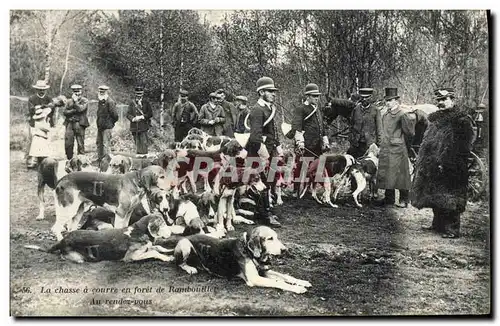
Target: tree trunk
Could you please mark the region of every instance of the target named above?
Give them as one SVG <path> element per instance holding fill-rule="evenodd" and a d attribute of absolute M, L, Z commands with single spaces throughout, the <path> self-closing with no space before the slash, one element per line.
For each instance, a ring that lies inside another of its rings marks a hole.
<path fill-rule="evenodd" d="M 52 20 L 50 16 L 50 11 L 49 11 L 45 13 L 46 33 L 46 42 L 45 63 L 45 72 L 44 79 L 47 84 L 49 84 L 50 74 L 51 55 L 52 43 L 53 39 L 52 38 L 53 25 Z"/>
<path fill-rule="evenodd" d="M 65 66 L 63 74 L 61 78 L 60 86 L 60 90 L 59 93 L 61 94 L 64 92 L 62 91 L 64 79 L 66 75 L 68 69 L 68 65 L 70 50 L 71 41 L 69 41 L 66 54 L 65 62 Z"/>
<path fill-rule="evenodd" d="M 163 17 L 161 12 L 160 17 L 160 36 L 159 34 L 160 42 L 160 86 L 161 90 L 160 99 L 160 126 L 162 127 L 162 131 L 164 130 L 163 127 L 165 123 L 164 120 L 164 97 L 165 91 L 164 78 L 163 57 Z"/>

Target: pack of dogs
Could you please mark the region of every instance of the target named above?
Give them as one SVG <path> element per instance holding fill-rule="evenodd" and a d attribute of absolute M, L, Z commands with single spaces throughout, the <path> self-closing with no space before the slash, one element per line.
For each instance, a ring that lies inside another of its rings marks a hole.
<path fill-rule="evenodd" d="M 236 139 L 224 136 L 214 137 L 194 127 L 182 142 L 172 143 L 161 153 L 140 157 L 126 153 L 107 154 L 95 167 L 86 155 L 77 155 L 68 160 L 43 159 L 38 168 L 39 221 L 45 218 L 44 190 L 47 185 L 54 192 L 55 220 L 51 230 L 58 243 L 46 249 L 31 244 L 24 247 L 61 254 L 64 259 L 79 263 L 106 260 L 134 261 L 152 259 L 176 263 L 178 267 L 190 274 L 194 274 L 200 269 L 221 277 L 241 277 L 249 286 L 272 287 L 303 294 L 312 284 L 270 269 L 270 257 L 281 254 L 286 249 L 275 231 L 264 225 L 253 227 L 252 231 L 237 237 L 227 237 L 227 233 L 235 230 L 234 223 L 255 224 L 253 217 L 259 193 L 267 192 L 271 206 L 283 205 L 282 190 L 294 188 L 293 171 L 296 163 L 293 150 L 286 151 L 273 168 L 273 177 L 263 180 L 261 173 L 249 173 L 249 167 L 245 164 L 248 153 Z M 300 198 L 310 189 L 313 198 L 320 203 L 336 207 L 331 198 L 335 200 L 343 187 L 356 185 L 352 195 L 356 206 L 360 207 L 360 195 L 369 184 L 370 198 L 376 191 L 375 177 L 378 164 L 378 148 L 374 143 L 362 158 L 355 160 L 351 155 L 326 153 L 312 161 L 307 170 L 307 179 L 300 182 Z M 339 180 L 332 196 L 332 185 L 335 177 Z M 320 199 L 317 192 L 320 187 L 325 188 Z M 203 184 L 203 192 L 198 191 L 197 184 Z"/>

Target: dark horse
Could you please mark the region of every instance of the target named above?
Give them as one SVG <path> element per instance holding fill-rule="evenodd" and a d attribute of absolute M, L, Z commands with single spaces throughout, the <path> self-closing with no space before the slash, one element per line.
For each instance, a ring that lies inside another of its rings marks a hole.
<path fill-rule="evenodd" d="M 327 103 L 323 110 L 325 121 L 328 125 L 332 123 L 339 115 L 349 120 L 350 120 L 351 114 L 359 99 L 357 94 L 353 94 L 350 99 L 331 98 L 327 96 Z"/>
<path fill-rule="evenodd" d="M 327 102 L 323 112 L 325 121 L 328 126 L 339 116 L 342 116 L 348 120 L 349 126 L 351 123 L 351 115 L 354 108 L 361 99 L 360 95 L 356 94 L 352 94 L 350 99 L 331 98 L 327 96 Z M 408 108 L 411 117 L 414 122 L 415 134 L 413 138 L 406 140 L 408 148 L 413 147 L 418 153 L 418 148 L 421 142 L 428 123 L 427 118 L 428 114 L 435 111 L 437 108 L 432 105 L 424 104 L 422 105 L 418 105 Z M 377 101 L 374 105 L 381 105 Z M 344 133 L 343 131 L 339 131 L 338 134 Z"/>

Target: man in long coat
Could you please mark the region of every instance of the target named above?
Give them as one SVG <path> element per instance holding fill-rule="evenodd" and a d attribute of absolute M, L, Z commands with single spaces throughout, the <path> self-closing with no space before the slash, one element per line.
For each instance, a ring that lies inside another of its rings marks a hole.
<path fill-rule="evenodd" d="M 151 119 L 153 115 L 150 102 L 146 99 L 144 99 L 144 91 L 143 87 L 139 86 L 135 88 L 135 100 L 130 101 L 126 117 L 130 122 L 130 131 L 133 136 L 137 154 L 148 154 L 148 138 L 147 134 L 149 129 Z"/>
<path fill-rule="evenodd" d="M 98 104 L 96 125 L 98 130 L 96 142 L 98 155 L 98 161 L 100 162 L 105 155 L 111 153 L 111 142 L 112 130 L 119 118 L 116 103 L 108 94 L 109 87 L 105 85 L 98 86 Z"/>
<path fill-rule="evenodd" d="M 413 137 L 414 129 L 411 119 L 402 109 L 398 100 L 397 88 L 385 88 L 385 98 L 387 109 L 382 118 L 382 137 L 380 147 L 378 172 L 377 175 L 377 188 L 381 189 L 385 189 L 385 198 L 381 203 L 387 205 L 391 205 L 395 204 L 395 189 L 399 190 L 400 195 L 398 207 L 407 207 L 409 199 L 409 191 L 411 184 L 411 179 L 409 167 L 408 149 L 406 145 L 406 139 Z"/>
<path fill-rule="evenodd" d="M 82 96 L 82 85 L 72 85 L 71 88 L 73 92 L 72 96 L 68 101 L 63 113 L 65 117 L 64 125 L 66 126 L 65 135 L 65 151 L 67 159 L 69 160 L 73 158 L 74 146 L 75 137 L 76 138 L 78 154 L 85 154 L 85 146 L 84 142 L 85 138 L 85 130 L 89 125 L 89 121 L 87 116 L 88 104 L 88 99 Z"/>
<path fill-rule="evenodd" d="M 468 173 L 468 158 L 470 154 L 474 137 L 473 122 L 472 118 L 455 106 L 454 100 L 455 94 L 453 88 L 441 88 L 434 91 L 440 110 L 429 115 L 429 124 L 424 136 L 418 155 L 411 191 L 411 204 L 419 209 L 426 207 L 433 208 L 433 217 L 432 226 L 428 229 L 441 233 L 444 238 L 458 238 L 460 234 L 460 214 L 465 210 L 467 199 Z"/>
<path fill-rule="evenodd" d="M 381 136 L 381 115 L 379 110 L 372 102 L 373 88 L 360 88 L 359 93 L 362 98 L 360 102 L 354 108 L 351 115 L 351 132 L 349 140 L 350 142 L 350 147 L 346 153 L 349 154 L 356 158 L 363 156 L 369 146 L 373 143 L 380 144 Z"/>

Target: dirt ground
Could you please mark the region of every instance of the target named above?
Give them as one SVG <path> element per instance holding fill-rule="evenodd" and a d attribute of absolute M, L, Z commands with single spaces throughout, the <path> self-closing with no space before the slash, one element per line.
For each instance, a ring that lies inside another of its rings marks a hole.
<path fill-rule="evenodd" d="M 421 226 L 431 225 L 431 210 L 380 208 L 367 205 L 360 209 L 353 207 L 349 200 L 336 209 L 318 204 L 310 198 L 300 200 L 285 198 L 285 204 L 274 209 L 284 227 L 277 229 L 280 238 L 289 249 L 285 255 L 273 260 L 274 269 L 311 282 L 313 286 L 307 293 L 299 295 L 275 289 L 250 288 L 240 279 L 230 280 L 215 278 L 204 273 L 190 276 L 171 263 L 148 261 L 131 263 L 107 262 L 77 264 L 62 260 L 59 256 L 24 248 L 26 244 L 48 247 L 56 241 L 49 230 L 55 220 L 54 203 L 50 190 L 46 190 L 46 220 L 37 221 L 36 172 L 25 169 L 24 152 L 17 150 L 26 146 L 27 130 L 22 113 L 23 106 L 11 106 L 10 203 L 10 312 L 13 316 L 250 316 L 300 315 L 305 316 L 348 315 L 418 315 L 489 314 L 491 310 L 490 235 L 490 214 L 489 203 L 469 203 L 462 219 L 462 237 L 458 239 L 443 239 L 438 235 L 421 230 Z M 60 124 L 53 136 L 55 157 L 63 158 L 63 128 Z M 95 128 L 89 128 L 86 138 L 87 151 L 95 152 Z M 230 236 L 238 236 L 250 227 L 238 224 Z M 116 289 L 118 293 L 97 293 Z M 58 293 L 76 289 L 79 293 Z M 155 291 L 160 287 L 165 289 L 162 294 Z M 137 287 L 145 290 L 134 294 Z"/>
<path fill-rule="evenodd" d="M 275 289 L 249 288 L 239 279 L 228 280 L 215 278 L 203 273 L 191 276 L 176 268 L 173 263 L 150 261 L 132 263 L 108 262 L 77 264 L 62 260 L 59 256 L 24 248 L 27 243 L 47 247 L 55 242 L 49 230 L 54 221 L 53 197 L 46 191 L 46 220 L 37 221 L 36 172 L 26 170 L 22 151 L 12 151 L 10 158 L 11 197 L 10 202 L 10 255 L 11 269 L 10 310 L 12 316 L 187 316 L 354 315 L 420 315 L 489 314 L 491 310 L 490 237 L 490 217 L 488 203 L 470 203 L 462 219 L 462 237 L 458 239 L 442 239 L 438 235 L 421 230 L 421 226 L 431 224 L 431 210 L 380 208 L 367 206 L 357 210 L 348 201 L 336 209 L 319 205 L 311 199 L 295 200 L 286 197 L 284 205 L 275 209 L 284 226 L 277 233 L 289 250 L 283 257 L 274 260 L 274 269 L 311 282 L 313 286 L 307 293 L 299 295 Z M 117 288 L 118 294 L 90 293 L 101 288 Z M 152 293 L 133 293 L 136 287 L 151 288 Z M 188 287 L 201 289 L 205 292 L 178 292 Z M 250 227 L 237 225 L 234 237 Z M 62 290 L 79 289 L 79 293 L 56 293 Z M 133 302 L 106 301 L 121 299 L 137 300 Z M 166 288 L 164 293 L 155 293 L 158 287 Z M 125 288 L 131 288 L 131 293 L 120 292 Z M 85 287 L 89 288 L 89 293 L 82 293 Z M 45 293 L 47 288 L 51 288 L 52 293 Z"/>

